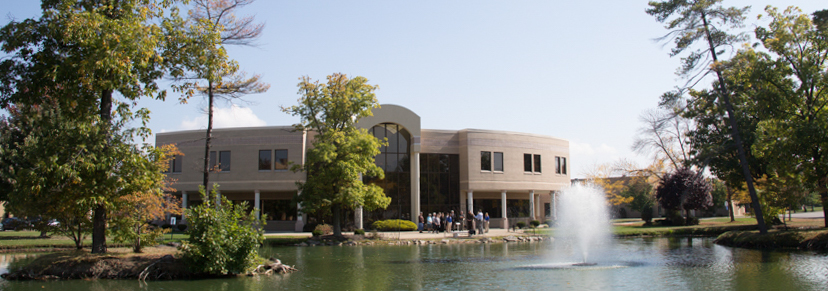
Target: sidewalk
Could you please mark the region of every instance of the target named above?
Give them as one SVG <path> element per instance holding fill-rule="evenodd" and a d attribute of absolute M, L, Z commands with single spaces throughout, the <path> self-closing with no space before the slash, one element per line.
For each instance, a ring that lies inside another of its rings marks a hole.
<path fill-rule="evenodd" d="M 414 239 L 433 239 L 454 238 L 454 233 L 430 233 L 426 232 L 420 233 L 417 231 L 403 231 L 399 232 L 378 232 L 383 238 L 388 239 L 415 240 Z M 531 231 L 525 232 L 523 230 L 519 230 L 516 232 L 511 232 L 511 230 L 490 228 L 489 233 L 473 236 L 470 238 L 497 237 L 504 237 L 512 235 L 522 235 L 531 234 Z M 311 233 L 281 232 L 268 232 L 264 234 L 267 237 L 310 237 Z M 458 238 L 469 238 L 468 231 L 458 232 Z M 353 232 L 343 232 L 343 235 L 353 235 Z M 366 235 L 371 233 L 366 231 Z"/>

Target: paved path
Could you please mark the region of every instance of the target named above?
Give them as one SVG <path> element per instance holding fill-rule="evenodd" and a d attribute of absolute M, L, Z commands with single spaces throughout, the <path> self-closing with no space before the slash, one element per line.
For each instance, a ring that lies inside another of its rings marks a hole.
<path fill-rule="evenodd" d="M 824 212 L 820 211 L 810 211 L 808 212 L 797 212 L 790 215 L 794 218 L 813 219 L 824 219 Z M 787 218 L 787 213 L 786 216 Z"/>
<path fill-rule="evenodd" d="M 383 238 L 392 239 L 401 239 L 405 240 L 420 239 L 433 239 L 452 238 L 454 233 L 430 233 L 426 232 L 420 233 L 417 231 L 403 231 L 399 232 L 378 232 Z M 522 235 L 525 234 L 531 234 L 531 230 L 527 230 L 524 234 L 523 230 L 516 233 L 509 230 L 499 229 L 490 229 L 488 233 L 481 235 L 475 235 L 471 238 L 494 237 L 503 237 L 518 234 Z M 275 236 L 306 237 L 310 237 L 311 233 L 281 232 L 267 232 L 264 236 Z M 459 238 L 469 238 L 468 231 L 457 232 Z M 344 232 L 343 235 L 352 235 L 354 232 Z M 369 234 L 370 232 L 365 233 Z"/>

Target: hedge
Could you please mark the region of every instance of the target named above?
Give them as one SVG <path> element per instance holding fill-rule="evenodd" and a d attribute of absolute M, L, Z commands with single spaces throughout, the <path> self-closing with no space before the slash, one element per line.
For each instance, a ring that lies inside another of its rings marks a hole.
<path fill-rule="evenodd" d="M 394 219 L 389 220 L 385 220 L 375 221 L 372 225 L 373 229 L 380 231 L 398 231 L 396 230 L 405 231 L 412 231 L 417 229 L 417 225 L 410 221 L 406 220 Z"/>

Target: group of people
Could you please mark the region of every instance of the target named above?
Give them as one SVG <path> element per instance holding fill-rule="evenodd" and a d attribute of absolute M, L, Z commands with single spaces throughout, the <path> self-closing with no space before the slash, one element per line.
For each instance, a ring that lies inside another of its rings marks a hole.
<path fill-rule="evenodd" d="M 420 233 L 427 231 L 430 233 L 451 232 L 456 230 L 461 231 L 468 229 L 470 235 L 488 233 L 489 229 L 489 222 L 490 218 L 487 212 L 478 211 L 476 216 L 471 210 L 465 215 L 461 211 L 458 218 L 453 210 L 448 213 L 439 212 L 430 213 L 425 217 L 421 211 L 418 218 L 418 229 Z"/>

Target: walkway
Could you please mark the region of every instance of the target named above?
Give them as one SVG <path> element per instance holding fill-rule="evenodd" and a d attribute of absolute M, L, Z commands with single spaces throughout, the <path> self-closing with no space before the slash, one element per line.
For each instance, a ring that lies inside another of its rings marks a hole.
<path fill-rule="evenodd" d="M 426 232 L 420 233 L 417 231 L 402 231 L 400 232 L 378 232 L 382 237 L 388 239 L 400 239 L 404 240 L 423 239 L 434 239 L 453 238 L 453 233 L 430 233 Z M 526 232 L 520 230 L 516 233 L 510 230 L 498 229 L 490 229 L 488 233 L 481 235 L 475 235 L 471 238 L 496 237 L 504 237 L 512 235 L 518 235 L 531 234 L 531 230 L 526 230 Z M 269 237 L 277 236 L 280 237 L 308 237 L 312 234 L 305 232 L 301 233 L 291 232 L 267 232 L 264 236 Z M 457 232 L 459 238 L 469 238 L 467 230 L 462 232 Z M 343 235 L 353 235 L 353 232 L 344 232 Z M 370 232 L 366 232 L 366 234 L 370 234 Z"/>

